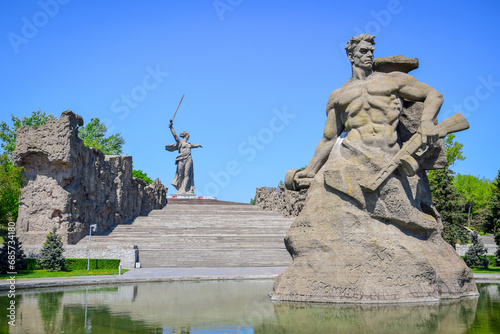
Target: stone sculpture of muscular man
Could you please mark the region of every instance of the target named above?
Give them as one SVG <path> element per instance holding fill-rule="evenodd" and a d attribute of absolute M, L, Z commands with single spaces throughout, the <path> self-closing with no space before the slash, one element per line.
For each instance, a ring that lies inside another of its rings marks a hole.
<path fill-rule="evenodd" d="M 337 138 L 344 130 L 347 134 L 346 140 L 367 150 L 373 150 L 389 157 L 397 153 L 400 147 L 396 130 L 402 108 L 402 99 L 413 101 L 424 101 L 424 109 L 420 129 L 424 143 L 433 144 L 437 139 L 437 133 L 435 133 L 433 120 L 439 111 L 443 101 L 442 95 L 436 90 L 426 84 L 419 82 L 413 77 L 401 72 L 381 73 L 372 71 L 374 56 L 374 36 L 363 34 L 351 39 L 346 47 L 347 55 L 352 65 L 352 78 L 339 89 L 332 93 L 327 104 L 327 118 L 323 138 L 319 144 L 313 157 L 305 170 L 297 174 L 299 185 L 307 185 L 325 163 Z"/>
<path fill-rule="evenodd" d="M 323 137 L 307 167 L 302 171 L 295 173 L 293 180 L 300 188 L 309 187 L 304 207 L 285 237 L 285 244 L 293 259 L 292 265 L 276 279 L 271 296 L 273 300 L 328 302 L 376 302 L 429 301 L 478 294 L 471 272 L 452 248 L 441 237 L 442 226 L 440 218 L 432 203 L 431 194 L 425 171 L 409 168 L 384 172 L 386 166 L 407 146 L 401 140 L 398 129 L 404 101 L 423 102 L 423 110 L 416 133 L 422 147 L 432 144 L 444 135 L 440 127 L 435 125 L 435 119 L 443 102 L 443 97 L 438 91 L 400 70 L 386 73 L 374 71 L 374 36 L 363 34 L 351 39 L 346 46 L 347 55 L 352 65 L 352 78 L 332 93 L 327 104 L 327 118 Z M 376 187 L 366 187 L 367 182 L 380 173 L 382 182 Z M 412 151 L 402 157 L 401 161 L 414 160 Z"/>

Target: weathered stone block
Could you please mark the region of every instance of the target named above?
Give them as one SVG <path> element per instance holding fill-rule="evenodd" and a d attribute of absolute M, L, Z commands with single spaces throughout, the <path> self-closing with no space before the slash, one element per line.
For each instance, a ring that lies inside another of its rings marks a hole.
<path fill-rule="evenodd" d="M 23 175 L 26 183 L 22 189 L 17 226 L 17 232 L 24 245 L 34 245 L 43 243 L 48 233 L 55 227 L 62 236 L 65 244 L 75 244 L 88 233 L 91 224 L 97 224 L 97 233 L 102 233 L 114 225 L 125 222 L 139 215 L 143 215 L 154 209 L 162 209 L 166 204 L 166 189 L 158 179 L 151 186 L 132 176 L 132 156 L 106 156 L 98 149 L 86 147 L 78 136 L 78 127 L 83 125 L 82 118 L 70 111 L 64 111 L 59 119 L 38 127 L 22 127 L 17 130 L 17 146 L 13 154 L 13 163 L 24 168 Z"/>
<path fill-rule="evenodd" d="M 292 191 L 283 187 L 279 188 L 262 187 L 256 189 L 256 198 L 255 196 L 256 205 L 267 211 L 273 211 L 281 213 L 286 217 L 295 217 L 299 215 L 304 205 L 307 191 L 306 189 L 299 191 Z"/>

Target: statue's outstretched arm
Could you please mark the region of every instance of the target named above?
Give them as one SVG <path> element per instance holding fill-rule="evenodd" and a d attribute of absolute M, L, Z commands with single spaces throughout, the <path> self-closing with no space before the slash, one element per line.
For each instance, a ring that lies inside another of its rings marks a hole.
<path fill-rule="evenodd" d="M 197 147 L 202 148 L 202 145 L 198 143 L 199 144 L 191 144 L 191 148 L 199 148 Z"/>
<path fill-rule="evenodd" d="M 174 121 L 170 120 L 169 127 L 173 136 L 177 143 L 179 143 L 181 141 L 179 137 L 177 135 L 173 127 L 173 122 Z"/>

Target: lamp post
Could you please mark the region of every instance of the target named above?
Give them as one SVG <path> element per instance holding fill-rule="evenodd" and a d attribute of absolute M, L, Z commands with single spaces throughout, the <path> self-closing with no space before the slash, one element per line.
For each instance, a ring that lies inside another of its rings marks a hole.
<path fill-rule="evenodd" d="M 89 243 L 88 258 L 88 262 L 87 271 L 89 271 L 90 265 L 90 257 L 91 241 L 92 229 L 95 233 L 97 225 L 96 224 L 92 224 L 91 226 L 90 224 L 89 235 Z"/>

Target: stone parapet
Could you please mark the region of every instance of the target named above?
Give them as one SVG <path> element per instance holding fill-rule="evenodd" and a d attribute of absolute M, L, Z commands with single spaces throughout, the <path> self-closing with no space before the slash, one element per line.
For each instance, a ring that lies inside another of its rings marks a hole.
<path fill-rule="evenodd" d="M 466 256 L 465 255 L 468 250 L 472 245 L 473 244 L 467 244 L 463 245 L 459 244 L 456 244 L 455 246 L 456 252 L 457 250 L 458 255 L 462 256 Z M 487 251 L 486 255 L 495 255 L 498 248 L 499 247 L 495 244 L 484 244 L 485 248 L 486 246 Z"/>

